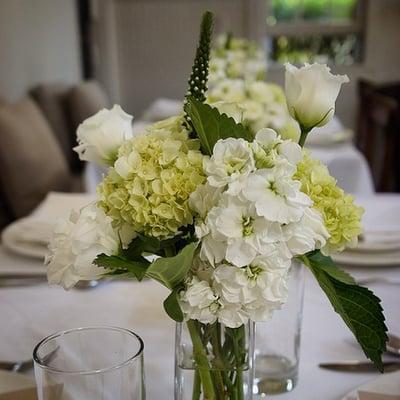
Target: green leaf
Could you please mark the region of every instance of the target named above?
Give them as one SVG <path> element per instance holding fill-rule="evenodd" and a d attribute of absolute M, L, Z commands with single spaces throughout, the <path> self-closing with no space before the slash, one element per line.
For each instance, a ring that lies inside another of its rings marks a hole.
<path fill-rule="evenodd" d="M 107 275 L 111 275 L 128 274 L 135 277 L 138 281 L 142 280 L 150 263 L 150 262 L 143 258 L 134 261 L 126 258 L 122 256 L 112 255 L 114 256 L 109 256 L 105 254 L 99 254 L 93 262 L 98 266 L 103 267 L 107 269 Z"/>
<path fill-rule="evenodd" d="M 218 109 L 214 108 L 207 104 L 204 104 L 194 98 L 189 98 L 187 103 L 185 105 L 185 111 L 190 117 L 194 128 L 200 140 L 203 153 L 211 155 L 215 144 L 219 139 L 234 138 L 242 138 L 252 142 L 253 138 L 251 132 L 240 123 L 236 123 L 234 119 L 225 114 L 221 114 Z"/>
<path fill-rule="evenodd" d="M 185 104 L 189 97 L 193 97 L 201 102 L 205 102 L 205 94 L 207 90 L 208 73 L 210 54 L 211 39 L 213 26 L 213 14 L 209 11 L 207 11 L 203 14 L 200 29 L 200 33 L 199 42 L 192 68 L 191 74 L 188 81 L 189 86 L 185 98 Z M 188 126 L 191 126 L 190 118 L 185 112 L 185 121 Z"/>
<path fill-rule="evenodd" d="M 122 251 L 124 257 L 135 260 L 142 258 L 142 254 L 153 254 L 161 256 L 164 256 L 164 249 L 173 247 L 178 251 L 184 247 L 189 242 L 196 240 L 192 226 L 182 229 L 182 233 L 170 239 L 162 240 L 152 237 L 148 237 L 144 235 L 140 234 L 129 244 L 128 248 Z"/>
<path fill-rule="evenodd" d="M 172 290 L 178 287 L 183 281 L 191 267 L 194 254 L 198 243 L 191 243 L 186 246 L 176 255 L 172 257 L 165 257 L 157 259 L 151 264 L 147 270 L 146 275 L 147 276 L 156 280 L 163 284 L 165 286 Z"/>
<path fill-rule="evenodd" d="M 173 290 L 170 294 L 165 300 L 163 304 L 164 308 L 166 312 L 170 317 L 171 318 L 177 322 L 182 322 L 184 318 L 184 316 L 178 301 L 179 289 L 180 288 Z"/>
<path fill-rule="evenodd" d="M 387 328 L 385 324 L 385 320 L 379 298 L 374 295 L 369 289 L 353 284 L 345 283 L 335 278 L 327 272 L 327 267 L 322 267 L 308 259 L 307 265 L 314 275 L 322 289 L 326 294 L 334 309 L 342 318 L 345 323 L 353 333 L 366 355 L 375 365 L 383 373 L 382 354 L 386 350 L 387 333 Z"/>
<path fill-rule="evenodd" d="M 307 254 L 306 260 L 301 260 L 307 265 L 308 261 L 312 266 L 317 267 L 323 270 L 333 278 L 343 283 L 352 285 L 356 283 L 354 279 L 350 274 L 343 270 L 337 267 L 332 258 L 324 255 L 318 250 L 311 253 Z"/>

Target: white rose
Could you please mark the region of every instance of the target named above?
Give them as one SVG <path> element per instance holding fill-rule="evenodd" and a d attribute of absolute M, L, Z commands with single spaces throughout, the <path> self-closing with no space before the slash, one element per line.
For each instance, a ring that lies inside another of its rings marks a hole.
<path fill-rule="evenodd" d="M 309 130 L 317 126 L 324 126 L 334 115 L 336 99 L 343 83 L 349 82 L 349 78 L 345 75 L 335 75 L 331 74 L 330 69 L 326 65 L 318 64 L 306 65 L 301 68 L 297 68 L 287 62 L 285 77 L 285 88 L 288 107 L 290 113 L 299 123 L 303 128 Z"/>
<path fill-rule="evenodd" d="M 100 165 L 112 165 L 117 157 L 118 150 L 122 143 L 133 136 L 132 131 L 132 121 L 133 117 L 123 111 L 119 105 L 115 105 L 111 110 L 103 109 L 80 124 L 77 131 L 78 146 L 74 147 L 74 151 L 78 153 L 81 160 L 97 162 Z"/>
<path fill-rule="evenodd" d="M 111 224 L 111 218 L 105 215 L 103 211 L 95 206 L 95 202 L 83 208 L 79 213 L 72 211 L 68 220 L 60 221 L 56 226 L 53 238 L 49 246 L 49 253 L 46 257 L 47 271 L 48 280 L 50 284 L 57 284 L 62 286 L 66 289 L 71 289 L 79 280 L 90 280 L 100 278 L 107 270 L 92 264 L 98 254 L 104 253 L 108 255 L 117 254 L 120 244 L 118 233 L 114 230 Z"/>

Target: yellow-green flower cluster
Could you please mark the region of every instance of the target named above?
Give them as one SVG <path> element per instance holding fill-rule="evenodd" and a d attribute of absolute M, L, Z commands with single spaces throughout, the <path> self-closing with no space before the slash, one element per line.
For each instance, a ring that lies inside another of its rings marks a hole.
<path fill-rule="evenodd" d="M 148 128 L 146 133 L 138 136 L 124 143 L 119 151 L 117 160 L 98 188 L 100 199 L 99 204 L 107 214 L 117 223 L 127 223 L 137 232 L 161 239 L 174 236 L 180 228 L 192 223 L 192 214 L 189 207 L 188 200 L 190 195 L 205 179 L 202 166 L 204 157 L 199 150 L 199 141 L 189 139 L 187 131 L 182 127 L 182 119 L 178 117 L 173 117 L 152 125 Z"/>
<path fill-rule="evenodd" d="M 297 166 L 297 171 L 294 178 L 302 182 L 302 191 L 308 195 L 314 202 L 314 207 L 320 211 L 324 219 L 325 226 L 331 235 L 326 246 L 321 250 L 326 254 L 343 251 L 347 247 L 354 247 L 357 243 L 358 236 L 362 233 L 361 218 L 364 212 L 363 208 L 355 205 L 353 196 L 344 193 L 344 191 L 336 185 L 336 180 L 329 173 L 328 168 L 319 161 L 314 159 L 305 151 L 303 157 Z"/>

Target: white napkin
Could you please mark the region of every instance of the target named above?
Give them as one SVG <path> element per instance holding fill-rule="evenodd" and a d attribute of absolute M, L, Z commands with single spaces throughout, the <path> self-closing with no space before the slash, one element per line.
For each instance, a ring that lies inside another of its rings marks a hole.
<path fill-rule="evenodd" d="M 50 192 L 39 206 L 27 217 L 18 220 L 8 226 L 2 233 L 2 243 L 5 248 L 15 253 L 36 258 L 43 258 L 47 250 L 47 246 L 51 237 L 56 222 L 61 218 L 67 218 L 72 209 L 78 210 L 94 200 L 94 195 L 83 193 L 68 193 Z"/>
<path fill-rule="evenodd" d="M 149 121 L 157 121 L 168 118 L 172 116 L 180 114 L 182 110 L 182 101 L 173 99 L 163 98 L 158 98 L 150 104 L 143 114 L 142 119 Z"/>

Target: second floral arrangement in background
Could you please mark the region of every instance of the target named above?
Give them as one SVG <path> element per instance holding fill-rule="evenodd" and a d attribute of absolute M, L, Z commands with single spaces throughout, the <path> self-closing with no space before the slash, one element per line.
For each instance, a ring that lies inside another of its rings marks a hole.
<path fill-rule="evenodd" d="M 348 77 L 334 76 L 326 66 L 316 64 L 298 69 L 290 65 L 286 66 L 286 93 L 288 110 L 283 94 L 275 87 L 255 81 L 229 81 L 224 91 L 214 82 L 207 93 L 212 20 L 212 13 L 204 13 L 200 38 L 182 114 L 151 125 L 140 135 L 133 137 L 130 126 L 131 118 L 118 106 L 100 112 L 82 123 L 78 130 L 78 151 L 82 158 L 108 166 L 108 172 L 98 187 L 98 199 L 57 227 L 47 260 L 49 281 L 70 288 L 80 280 L 107 277 L 121 277 L 141 280 L 145 278 L 154 279 L 171 290 L 164 303 L 165 312 L 178 323 L 183 323 L 192 346 L 176 356 L 186 369 L 192 371 L 190 395 L 192 399 L 251 399 L 252 369 L 251 322 L 269 321 L 286 300 L 292 260 L 300 260 L 313 274 L 335 309 L 354 334 L 368 357 L 381 369 L 381 355 L 385 347 L 386 329 L 379 301 L 368 289 L 357 286 L 351 276 L 336 267 L 328 254 L 356 244 L 361 228 L 362 209 L 354 204 L 353 199 L 339 188 L 324 165 L 313 159 L 303 147 L 310 130 L 327 123 L 333 115 L 341 85 Z M 280 124 L 274 119 L 251 121 L 251 108 L 241 94 L 242 89 L 256 98 L 272 96 L 274 100 L 266 109 L 277 103 L 285 107 L 285 118 L 295 117 L 299 132 L 295 139 L 282 136 Z M 185 399 L 188 391 L 177 386 L 175 399 Z M 225 91 L 236 94 L 227 100 L 222 98 Z M 176 386 L 185 379 L 179 374 Z M 317 97 L 324 92 L 324 102 Z"/>

